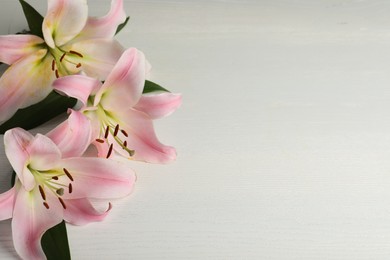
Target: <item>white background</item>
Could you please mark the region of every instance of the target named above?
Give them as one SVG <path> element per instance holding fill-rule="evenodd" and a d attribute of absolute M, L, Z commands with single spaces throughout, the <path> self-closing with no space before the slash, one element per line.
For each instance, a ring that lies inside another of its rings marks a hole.
<path fill-rule="evenodd" d="M 390 1 L 339 0 L 197 1 L 149 1 L 125 1 L 126 12 L 131 18 L 129 25 L 117 36 L 122 45 L 142 49 L 153 66 L 152 79 L 172 91 L 183 93 L 183 106 L 170 117 L 156 122 L 156 129 L 161 142 L 177 147 L 178 160 L 168 165 L 133 164 L 139 178 L 131 197 L 114 203 L 114 208 L 104 222 L 81 227 L 67 226 L 73 259 L 390 259 Z M 1 0 L 0 34 L 15 33 L 26 26 L 18 0 Z M 0 259 L 17 259 L 12 245 L 10 221 L 2 221 L 0 225 Z M 1 166 L 0 185 L 2 192 L 8 188 L 10 169 L 5 159 L 4 150 L 0 149 Z M 103 15 L 109 7 L 109 1 L 90 1 L 90 15 Z M 47 1 L 30 1 L 44 14 Z"/>

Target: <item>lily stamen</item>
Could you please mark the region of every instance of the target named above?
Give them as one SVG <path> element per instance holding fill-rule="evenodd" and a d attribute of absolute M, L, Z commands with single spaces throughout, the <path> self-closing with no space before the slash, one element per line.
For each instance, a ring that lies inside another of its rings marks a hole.
<path fill-rule="evenodd" d="M 109 126 L 107 126 L 106 129 L 105 133 L 104 138 L 107 139 L 109 132 Z"/>
<path fill-rule="evenodd" d="M 128 137 L 128 135 L 126 131 L 122 129 L 121 130 L 122 134 L 126 137 Z"/>
<path fill-rule="evenodd" d="M 57 69 L 56 68 L 55 73 L 56 78 L 59 78 L 59 73 Z"/>
<path fill-rule="evenodd" d="M 74 54 L 82 58 L 83 58 L 83 55 L 82 54 L 72 50 L 70 50 L 69 53 Z"/>
<path fill-rule="evenodd" d="M 113 135 L 114 137 L 118 134 L 119 128 L 119 124 L 117 124 L 114 131 Z"/>
<path fill-rule="evenodd" d="M 62 198 L 58 197 L 59 200 L 63 208 L 66 209 L 66 206 Z"/>
<path fill-rule="evenodd" d="M 112 152 L 113 148 L 113 144 L 111 144 L 108 151 L 106 158 L 109 158 Z"/>
<path fill-rule="evenodd" d="M 75 181 L 74 180 L 72 176 L 69 171 L 65 168 L 63 168 L 63 170 L 64 172 L 71 181 Z"/>
<path fill-rule="evenodd" d="M 71 182 L 70 184 L 69 182 L 68 190 L 69 188 L 69 193 L 72 193 L 73 189 Z"/>
<path fill-rule="evenodd" d="M 53 58 L 52 64 L 52 68 L 51 66 L 53 72 L 54 70 L 55 72 L 55 65 L 56 63 L 54 59 Z"/>
<path fill-rule="evenodd" d="M 60 62 L 62 62 L 66 54 L 66 52 L 64 52 L 61 57 L 60 60 Z"/>
<path fill-rule="evenodd" d="M 78 63 L 76 66 L 76 68 L 78 68 L 82 66 L 81 63 Z"/>
<path fill-rule="evenodd" d="M 107 121 L 103 127 L 101 128 L 105 130 L 104 135 L 104 139 L 106 139 L 107 140 L 110 134 L 114 139 L 117 144 L 123 149 L 128 152 L 129 156 L 131 157 L 134 155 L 135 151 L 128 148 L 128 144 L 127 140 L 123 140 L 130 135 L 123 129 L 121 129 L 119 124 L 113 122 Z M 111 143 L 107 141 L 107 145 L 110 145 L 109 148 L 106 158 L 110 157 L 114 149 L 114 143 Z M 97 138 L 99 139 L 94 139 L 99 143 L 104 143 L 103 139 Z M 124 138 L 118 134 L 120 132 L 123 134 Z"/>
<path fill-rule="evenodd" d="M 43 188 L 40 184 L 39 187 L 38 185 L 39 191 L 43 200 L 46 200 L 46 196 Z"/>
<path fill-rule="evenodd" d="M 43 202 L 43 204 L 48 210 L 49 208 L 49 206 L 47 202 Z"/>
<path fill-rule="evenodd" d="M 53 176 L 52 179 L 54 180 L 58 180 L 59 179 L 58 176 Z"/>

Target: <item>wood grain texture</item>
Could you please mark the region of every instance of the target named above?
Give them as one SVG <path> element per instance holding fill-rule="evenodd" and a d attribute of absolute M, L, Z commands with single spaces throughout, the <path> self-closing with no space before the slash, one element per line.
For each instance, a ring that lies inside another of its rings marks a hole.
<path fill-rule="evenodd" d="M 126 11 L 131 17 L 129 24 L 118 37 L 124 46 L 134 46 L 142 50 L 153 66 L 152 79 L 170 90 L 183 93 L 183 106 L 168 118 L 156 122 L 157 133 L 162 142 L 177 147 L 178 161 L 168 165 L 133 164 L 139 176 L 134 193 L 124 200 L 115 202 L 112 212 L 104 222 L 80 227 L 68 226 L 73 259 L 352 259 L 390 259 L 390 253 L 390 80 L 390 1 L 342 0 L 317 1 L 301 0 L 249 1 L 125 1 Z M 0 33 L 14 32 L 25 26 L 21 11 L 15 0 L 2 1 Z M 0 224 L 0 259 L 14 259 L 9 220 Z M 0 149 L 1 166 L 0 187 L 3 192 L 9 179 L 9 166 L 5 160 L 4 151 Z M 91 14 L 102 15 L 109 6 L 108 1 L 90 1 Z M 30 1 L 44 11 L 44 1 Z"/>

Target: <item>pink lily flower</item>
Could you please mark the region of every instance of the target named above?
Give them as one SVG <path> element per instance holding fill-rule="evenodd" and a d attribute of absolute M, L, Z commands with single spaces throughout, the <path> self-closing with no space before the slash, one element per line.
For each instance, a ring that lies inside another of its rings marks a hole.
<path fill-rule="evenodd" d="M 95 141 L 94 144 L 97 148 L 99 157 L 109 157 L 113 154 L 136 160 L 157 163 L 166 163 L 176 158 L 175 148 L 161 144 L 158 140 L 153 127 L 152 119 L 167 115 L 174 111 L 181 103 L 181 95 L 166 92 L 162 93 L 142 95 L 145 79 L 145 68 L 147 64 L 144 55 L 133 47 L 124 52 L 103 84 L 99 80 L 81 75 L 76 75 L 60 78 L 53 83 L 53 88 L 69 96 L 79 99 L 84 105 L 81 110 L 92 122 Z"/>
<path fill-rule="evenodd" d="M 48 9 L 42 25 L 43 39 L 34 35 L 6 35 L 0 36 L 0 61 L 7 64 L 11 65 L 0 79 L 0 123 L 11 117 L 19 108 L 23 108 L 38 102 L 47 96 L 52 89 L 51 85 L 55 78 L 78 73 L 82 71 L 88 75 L 103 80 L 107 75 L 124 50 L 122 46 L 113 38 L 119 24 L 123 23 L 126 17 L 123 7 L 123 0 L 112 0 L 110 12 L 102 18 L 88 17 L 88 8 L 86 0 L 49 0 Z"/>
<path fill-rule="evenodd" d="M 99 212 L 90 203 L 89 198 L 104 199 L 120 198 L 129 194 L 135 180 L 135 175 L 125 163 L 94 157 L 80 157 L 90 143 L 91 129 L 89 120 L 79 112 L 73 111 L 68 120 L 55 129 L 46 136 L 38 133 L 35 137 L 21 128 L 11 129 L 5 133 L 4 138 L 6 155 L 17 174 L 14 187 L 0 195 L 0 220 L 12 218 L 12 232 L 15 249 L 23 259 L 45 259 L 45 255 L 41 247 L 40 241 L 45 231 L 64 220 L 75 225 L 82 225 L 92 222 L 103 220 L 111 208 L 110 202 L 107 211 Z"/>

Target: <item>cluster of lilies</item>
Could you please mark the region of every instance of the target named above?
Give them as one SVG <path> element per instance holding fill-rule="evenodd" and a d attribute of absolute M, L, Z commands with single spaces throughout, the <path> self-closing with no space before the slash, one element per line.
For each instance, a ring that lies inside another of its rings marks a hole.
<path fill-rule="evenodd" d="M 135 176 L 130 164 L 133 160 L 155 163 L 165 163 L 175 159 L 176 153 L 174 148 L 160 143 L 153 128 L 153 120 L 170 114 L 181 105 L 181 95 L 164 91 L 143 93 L 145 82 L 150 66 L 142 52 L 134 48 L 125 49 L 114 37 L 118 28 L 126 19 L 122 0 L 112 0 L 109 12 L 101 18 L 88 16 L 88 8 L 86 0 L 49 0 L 47 12 L 43 19 L 41 35 L 27 34 L 8 35 L 0 36 L 0 62 L 10 65 L 0 78 L 0 124 L 13 116 L 19 109 L 28 107 L 42 100 L 53 90 L 63 95 L 79 100 L 78 109 L 68 109 L 68 118 L 48 133 L 33 135 L 21 128 L 13 128 L 5 132 L 4 139 L 5 153 L 16 174 L 14 187 L 0 195 L 0 220 L 12 218 L 12 235 L 16 251 L 23 259 L 46 259 L 41 243 L 42 236 L 46 231 L 64 220 L 69 223 L 79 225 L 103 220 L 111 208 L 109 200 L 124 197 L 130 193 L 135 181 Z M 102 212 L 94 208 L 90 199 L 101 199 L 107 202 L 107 210 Z"/>

